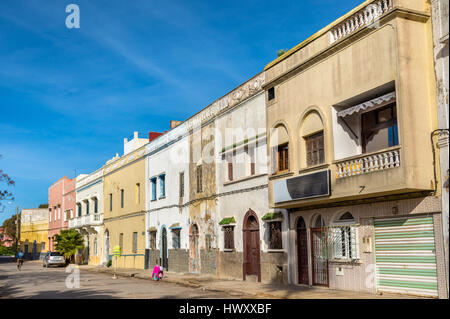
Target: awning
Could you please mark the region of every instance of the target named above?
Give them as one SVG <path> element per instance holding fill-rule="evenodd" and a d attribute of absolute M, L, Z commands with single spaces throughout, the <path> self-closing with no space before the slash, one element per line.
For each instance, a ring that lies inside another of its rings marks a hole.
<path fill-rule="evenodd" d="M 157 228 L 155 227 L 149 227 L 148 230 L 150 232 L 156 232 L 157 230 Z"/>
<path fill-rule="evenodd" d="M 337 113 L 338 117 L 343 117 L 354 114 L 355 113 L 367 110 L 378 107 L 379 106 L 388 102 L 395 101 L 396 97 L 396 93 L 395 91 L 376 98 L 369 101 L 367 101 L 358 105 L 345 109 Z"/>
<path fill-rule="evenodd" d="M 180 223 L 176 223 L 172 224 L 169 228 L 169 229 L 174 230 L 183 228 L 180 226 Z"/>
<path fill-rule="evenodd" d="M 219 225 L 224 225 L 235 224 L 236 222 L 234 216 L 232 217 L 226 217 L 222 219 L 219 223 Z"/>
<path fill-rule="evenodd" d="M 281 213 L 279 212 L 271 212 L 273 213 L 268 213 L 263 216 L 262 219 L 262 220 L 266 221 L 277 220 L 282 218 L 283 217 Z"/>

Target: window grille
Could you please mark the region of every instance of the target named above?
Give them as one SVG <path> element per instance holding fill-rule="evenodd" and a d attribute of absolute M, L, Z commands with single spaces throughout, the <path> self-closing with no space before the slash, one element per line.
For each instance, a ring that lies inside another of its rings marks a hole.
<path fill-rule="evenodd" d="M 269 222 L 269 237 L 270 235 L 269 242 L 269 249 L 282 249 L 282 237 L 281 222 L 279 221 L 275 221 L 273 222 Z"/>
<path fill-rule="evenodd" d="M 224 227 L 224 249 L 234 249 L 234 227 L 232 226 L 228 226 Z"/>
<path fill-rule="evenodd" d="M 172 230 L 173 232 L 173 239 L 172 237 L 173 247 L 175 249 L 180 249 L 181 245 L 180 244 L 180 230 L 178 229 Z"/>
<path fill-rule="evenodd" d="M 334 225 L 326 228 L 327 238 L 328 254 L 328 258 L 334 260 L 359 260 L 358 233 L 358 229 L 357 225 Z"/>
<path fill-rule="evenodd" d="M 156 248 L 156 231 L 151 231 L 150 234 L 150 249 L 155 250 Z"/>

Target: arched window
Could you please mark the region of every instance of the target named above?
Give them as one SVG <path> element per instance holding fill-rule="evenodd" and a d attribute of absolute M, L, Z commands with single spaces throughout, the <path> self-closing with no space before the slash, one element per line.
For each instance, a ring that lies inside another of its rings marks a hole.
<path fill-rule="evenodd" d="M 315 220 L 314 224 L 314 228 L 321 228 L 325 226 L 325 223 L 323 217 L 320 215 L 318 215 Z"/>
<path fill-rule="evenodd" d="M 358 229 L 353 216 L 350 212 L 345 212 L 334 222 L 331 231 L 331 241 L 332 247 L 333 259 L 348 260 L 354 260 L 359 258 L 358 245 Z"/>
<path fill-rule="evenodd" d="M 301 167 L 308 167 L 323 164 L 325 161 L 324 136 L 324 127 L 323 122 L 319 114 L 315 111 L 310 111 L 302 120 L 300 132 L 300 150 L 301 154 L 305 154 L 300 156 L 301 162 Z"/>
<path fill-rule="evenodd" d="M 270 138 L 271 158 L 271 173 L 276 174 L 285 172 L 289 171 L 289 138 L 288 133 L 286 129 L 283 125 L 279 125 L 272 129 Z"/>

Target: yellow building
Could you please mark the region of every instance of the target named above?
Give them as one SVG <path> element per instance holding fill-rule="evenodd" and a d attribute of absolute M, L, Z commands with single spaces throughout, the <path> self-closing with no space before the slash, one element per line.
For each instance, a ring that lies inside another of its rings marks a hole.
<path fill-rule="evenodd" d="M 20 241 L 20 248 L 25 254 L 25 258 L 38 259 L 48 250 L 48 241 L 47 243 L 49 222 L 48 221 L 48 207 L 43 208 L 23 209 L 21 212 Z"/>
<path fill-rule="evenodd" d="M 144 269 L 145 249 L 145 162 L 144 158 L 145 150 L 145 146 L 149 139 L 139 138 L 136 131 L 132 140 L 124 142 L 124 155 L 120 157 L 117 155 L 112 159 L 108 161 L 104 167 L 103 194 L 104 220 L 104 250 L 110 259 L 115 245 L 121 246 L 121 255 L 118 259 L 117 267 L 122 268 L 133 268 Z"/>

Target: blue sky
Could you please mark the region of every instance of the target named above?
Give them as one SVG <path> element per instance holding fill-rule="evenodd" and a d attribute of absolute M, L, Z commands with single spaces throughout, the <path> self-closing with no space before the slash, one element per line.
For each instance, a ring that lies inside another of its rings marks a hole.
<path fill-rule="evenodd" d="M 16 186 L 9 188 L 17 199 L 0 214 L 0 224 L 11 215 L 15 206 L 30 208 L 47 202 L 49 185 L 63 176 L 74 177 L 75 173 L 89 173 L 100 167 L 117 152 L 123 153 L 123 137 L 132 137 L 133 131 L 139 131 L 141 136 L 151 131 L 163 131 L 168 129 L 170 120 L 184 120 L 262 70 L 266 64 L 275 59 L 277 50 L 292 47 L 358 5 L 362 0 L 247 1 L 243 0 L 210 1 L 94 0 L 1 0 L 0 5 L 0 153 L 0 167 L 16 181 Z M 71 2 L 80 6 L 80 29 L 69 29 L 65 27 L 66 7 Z"/>

